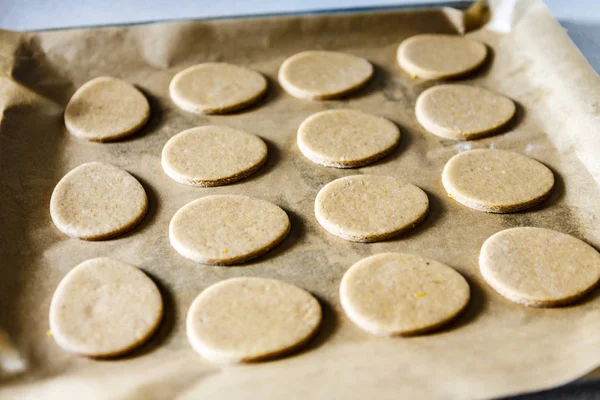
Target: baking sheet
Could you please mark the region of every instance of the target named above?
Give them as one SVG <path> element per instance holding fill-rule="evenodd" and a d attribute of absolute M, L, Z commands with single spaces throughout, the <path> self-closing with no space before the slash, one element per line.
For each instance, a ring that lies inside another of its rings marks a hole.
<path fill-rule="evenodd" d="M 599 248 L 600 189 L 599 79 L 540 1 L 520 1 L 509 19 L 510 33 L 499 33 L 486 28 L 468 34 L 488 44 L 492 56 L 484 68 L 464 81 L 506 94 L 519 102 L 518 116 L 505 133 L 472 142 L 450 142 L 427 133 L 417 124 L 413 110 L 417 95 L 435 82 L 414 80 L 395 65 L 395 49 L 404 38 L 423 32 L 456 32 L 456 12 L 442 9 L 162 23 L 128 27 L 25 33 L 0 32 L 0 257 L 0 368 L 2 376 L 0 398 L 45 399 L 280 398 L 478 398 L 499 396 L 562 384 L 588 372 L 600 362 L 600 291 L 596 291 L 575 306 L 551 309 L 532 309 L 513 304 L 493 292 L 483 281 L 476 265 L 480 246 L 492 233 L 514 226 L 540 226 L 572 234 Z M 282 359 L 242 366 L 217 366 L 205 361 L 190 348 L 185 335 L 185 314 L 194 297 L 210 284 L 233 276 L 264 276 L 294 283 L 316 294 L 324 308 L 324 323 L 317 337 L 301 352 Z M 113 360 L 92 360 L 63 353 L 49 336 L 47 317 L 50 299 L 61 278 L 77 263 L 96 256 L 114 257 L 142 268 L 156 281 L 164 294 L 166 315 L 158 332 L 148 344 L 127 357 Z M 342 313 L 337 289 L 343 273 L 360 258 L 383 251 L 403 251 L 434 258 L 459 270 L 471 283 L 472 299 L 467 311 L 452 325 L 436 333 L 416 337 L 388 339 L 373 337 L 354 326 Z M 199 197 L 218 193 L 246 194 L 271 201 L 288 211 L 292 224 L 291 234 L 280 246 L 259 259 L 234 267 L 203 266 L 180 257 L 170 246 L 167 234 L 170 217 L 184 204 Z M 388 175 L 419 185 L 430 195 L 431 213 L 421 227 L 394 240 L 371 244 L 350 243 L 326 233 L 313 218 L 313 202 L 318 190 L 333 179 L 358 173 Z M 145 187 L 151 203 L 148 215 L 136 229 L 120 238 L 101 242 L 85 242 L 67 238 L 54 227 L 49 217 L 49 199 L 56 182 L 71 169 L 90 160 L 111 163 L 131 172 Z M 556 187 L 550 200 L 531 211 L 502 215 L 486 214 L 466 208 L 446 196 L 439 178 L 445 162 L 458 151 L 486 147 L 508 149 L 539 159 L 556 173 Z M 160 168 L 160 154 L 165 141 L 182 130 L 204 124 L 223 124 L 259 135 L 269 144 L 269 161 L 253 176 L 232 185 L 214 188 L 193 188 L 171 181 Z M 370 166 L 354 170 L 339 170 L 315 165 L 301 155 L 295 143 L 295 130 L 306 117 L 321 110 L 347 107 L 384 116 L 398 123 L 402 132 L 401 146 L 390 156 Z M 67 134 L 61 112 L 75 89 L 91 78 L 103 75 L 115 76 L 136 84 L 149 98 L 153 114 L 145 129 L 128 139 L 106 144 L 84 142 Z M 225 116 L 196 116 L 180 110 L 168 99 L 168 83 L 177 71 L 203 61 L 226 61 L 254 68 L 267 76 L 270 86 L 266 100 L 248 110 Z M 276 81 L 278 67 L 286 57 L 306 49 L 339 50 L 365 57 L 375 64 L 375 78 L 366 88 L 342 101 L 305 102 L 285 94 Z"/>

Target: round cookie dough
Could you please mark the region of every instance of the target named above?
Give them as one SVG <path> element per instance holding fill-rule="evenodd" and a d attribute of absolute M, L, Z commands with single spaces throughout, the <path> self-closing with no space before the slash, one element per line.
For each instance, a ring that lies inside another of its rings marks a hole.
<path fill-rule="evenodd" d="M 49 319 L 52 336 L 60 347 L 67 351 L 90 357 L 106 357 L 120 355 L 137 347 L 147 340 L 159 325 L 163 310 L 163 304 L 160 292 L 152 280 L 137 268 L 119 261 L 108 258 L 96 258 L 85 261 L 73 268 L 63 279 L 58 286 L 51 301 Z"/>
<path fill-rule="evenodd" d="M 67 105 L 64 116 L 65 125 L 71 134 L 92 141 L 102 142 L 121 138 L 134 133 L 146 124 L 150 116 L 150 106 L 145 96 L 132 85 L 122 80 L 109 77 L 98 77 L 82 85 L 74 94 Z"/>
<path fill-rule="evenodd" d="M 532 307 L 547 307 L 564 305 L 575 301 L 591 291 L 600 279 L 600 254 L 591 246 L 573 236 L 547 229 L 528 227 L 519 227 L 501 231 L 488 238 L 482 247 L 479 259 L 480 270 L 483 277 L 490 286 L 500 294 L 513 302 Z"/>
<path fill-rule="evenodd" d="M 228 265 L 242 262 L 263 254 L 277 245 L 286 237 L 290 230 L 290 221 L 284 210 L 277 206 L 266 201 L 240 195 L 214 195 L 201 198 L 188 203 L 175 213 L 169 225 L 169 235 L 171 244 L 182 256 L 197 262 L 214 265 Z"/>
<path fill-rule="evenodd" d="M 267 160 L 267 146 L 259 137 L 224 126 L 204 126 L 186 130 L 172 137 L 165 145 L 162 152 L 162 167 L 166 174 L 176 181 L 187 185 L 208 187 L 228 184 L 248 176 L 255 172 Z"/>
<path fill-rule="evenodd" d="M 341 304 L 349 319 L 362 329 L 375 335 L 384 336 L 410 335 L 430 331 L 452 320 L 467 306 L 470 296 L 469 283 L 454 269 L 436 261 L 409 254 L 397 253 L 383 253 L 368 257 L 354 264 L 345 274 L 341 282 L 340 291 Z"/>
<path fill-rule="evenodd" d="M 400 139 L 400 131 L 395 124 L 384 118 L 354 110 L 343 109 L 319 112 L 309 117 L 299 127 L 297 140 L 298 146 L 305 157 L 318 164 L 340 168 L 350 168 L 363 166 L 385 157 L 397 146 Z"/>
<path fill-rule="evenodd" d="M 187 314 L 187 333 L 189 342 L 198 353 L 210 361 L 220 363 L 231 363 L 255 361 L 276 356 L 292 351 L 308 341 L 317 330 L 321 322 L 322 314 L 320 304 L 311 294 L 300 288 L 290 284 L 271 279 L 247 277 L 229 279 L 215 284 L 206 289 L 194 300 Z"/>
<path fill-rule="evenodd" d="M 487 49 L 484 43 L 462 36 L 439 34 L 421 34 L 409 38 L 403 41 L 398 48 L 397 55 L 397 61 L 404 70 L 413 76 L 428 79 L 438 79 L 456 77 L 467 74 L 482 65 L 487 55 Z"/>
<path fill-rule="evenodd" d="M 370 62 L 363 58 L 348 54 L 328 51 L 305 51 L 296 54 L 286 59 L 280 68 L 278 76 L 280 84 L 290 95 L 302 99 L 322 100 L 339 97 L 363 86 L 373 76 L 373 67 Z"/>
<path fill-rule="evenodd" d="M 50 204 L 50 213 L 53 221 L 57 228 L 70 237 L 89 240 L 96 240 L 112 238 L 129 230 L 142 220 L 147 210 L 148 202 L 147 196 L 142 186 L 135 178 L 125 171 L 114 166 L 97 162 L 83 164 L 67 173 L 56 186 L 52 194 Z"/>
<path fill-rule="evenodd" d="M 384 240 L 400 234 L 411 229 L 421 222 L 427 215 L 429 207 L 428 197 L 424 191 L 412 184 L 404 184 L 391 177 L 370 175 L 355 175 L 334 180 L 323 187 L 319 192 L 315 201 L 315 215 L 319 223 L 330 233 L 346 240 L 360 242 L 372 242 Z"/>
<path fill-rule="evenodd" d="M 432 87 L 421 93 L 416 102 L 416 117 L 420 124 L 431 133 L 444 138 L 458 140 L 465 140 L 479 138 L 493 133 L 508 123 L 512 118 L 516 110 L 515 103 L 510 99 L 504 96 L 482 88 L 472 86 L 456 84 L 446 84 Z"/>
<path fill-rule="evenodd" d="M 457 154 L 448 161 L 443 170 L 442 179 L 443 184 L 449 196 L 464 205 L 477 210 L 498 213 L 514 212 L 529 208 L 545 200 L 550 194 L 554 184 L 554 175 L 546 166 L 531 158 L 512 152 L 500 150 L 478 149 Z"/>
<path fill-rule="evenodd" d="M 267 92 L 267 80 L 259 73 L 244 67 L 226 63 L 202 63 L 183 70 L 176 74 L 170 84 L 169 89 L 171 98 L 176 105 L 186 111 L 198 114 L 213 114 L 231 112 L 248 106 L 257 101 Z"/>

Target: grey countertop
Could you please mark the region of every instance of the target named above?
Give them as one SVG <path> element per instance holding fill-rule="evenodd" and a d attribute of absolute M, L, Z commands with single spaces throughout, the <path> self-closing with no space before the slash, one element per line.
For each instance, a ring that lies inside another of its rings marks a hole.
<path fill-rule="evenodd" d="M 11 30 L 33 30 L 146 22 L 181 19 L 190 19 L 278 13 L 293 13 L 313 11 L 376 7 L 412 4 L 428 4 L 433 0 L 259 0 L 250 1 L 230 0 L 179 0 L 171 2 L 160 0 L 115 0 L 93 1 L 71 0 L 0 0 L 0 28 Z M 600 72 L 600 0 L 544 0 L 548 7 L 595 70 Z M 583 380 L 557 389 L 514 397 L 510 400 L 583 400 L 600 399 L 600 380 Z"/>

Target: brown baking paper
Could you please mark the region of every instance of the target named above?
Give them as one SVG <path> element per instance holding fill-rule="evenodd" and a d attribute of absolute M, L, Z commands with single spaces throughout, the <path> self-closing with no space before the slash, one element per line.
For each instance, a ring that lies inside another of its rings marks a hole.
<path fill-rule="evenodd" d="M 26 33 L 0 32 L 0 220 L 0 364 L 3 374 L 1 399 L 188 399 L 379 398 L 482 398 L 539 389 L 568 382 L 592 370 L 600 361 L 600 290 L 573 306 L 550 309 L 526 308 L 503 299 L 485 284 L 478 271 L 479 246 L 493 233 L 514 226 L 538 226 L 569 233 L 600 247 L 600 162 L 599 81 L 595 74 L 539 0 L 522 2 L 507 34 L 485 29 L 468 34 L 488 44 L 491 55 L 486 67 L 463 81 L 497 91 L 515 99 L 519 105 L 518 116 L 507 130 L 490 138 L 467 142 L 447 141 L 425 132 L 417 123 L 413 110 L 417 95 L 436 83 L 412 78 L 395 64 L 396 47 L 405 37 L 424 32 L 456 32 L 447 9 L 161 23 L 141 26 Z M 210 284 L 234 276 L 263 276 L 294 283 L 312 292 L 322 303 L 325 320 L 316 338 L 297 354 L 271 361 L 234 367 L 210 364 L 192 350 L 185 336 L 185 314 L 193 299 Z M 52 294 L 62 277 L 79 262 L 98 256 L 113 257 L 143 268 L 157 283 L 165 296 L 165 318 L 153 340 L 127 357 L 111 360 L 94 360 L 63 353 L 48 332 L 48 309 Z M 361 258 L 383 251 L 409 252 L 436 259 L 457 269 L 469 280 L 473 296 L 467 311 L 453 324 L 435 333 L 409 338 L 378 338 L 361 331 L 346 318 L 339 303 L 338 286 L 344 271 Z M 271 201 L 288 211 L 292 224 L 291 235 L 269 254 L 241 266 L 219 267 L 201 265 L 183 258 L 169 245 L 168 221 L 179 208 L 195 198 L 218 193 L 244 194 Z M 313 203 L 318 190 L 333 179 L 354 174 L 388 175 L 420 186 L 430 195 L 431 213 L 420 227 L 396 239 L 374 244 L 350 243 L 329 234 L 314 220 Z M 151 203 L 148 215 L 136 229 L 112 241 L 88 242 L 69 239 L 55 228 L 49 216 L 49 200 L 56 182 L 71 169 L 90 160 L 111 163 L 133 173 L 145 187 Z M 551 198 L 537 209 L 513 214 L 488 214 L 467 208 L 447 197 L 439 178 L 445 162 L 458 151 L 487 147 L 513 150 L 540 160 L 556 173 L 556 186 Z M 165 141 L 182 130 L 204 124 L 222 124 L 259 135 L 269 144 L 268 162 L 256 174 L 236 184 L 213 188 L 194 188 L 174 182 L 161 170 L 160 155 Z M 300 123 L 314 112 L 343 107 L 379 114 L 396 122 L 402 130 L 401 145 L 392 155 L 368 167 L 343 171 L 314 164 L 303 157 L 296 146 L 296 131 Z M 118 77 L 135 84 L 148 96 L 153 114 L 147 126 L 129 139 L 104 144 L 82 141 L 68 134 L 62 120 L 63 109 L 74 90 L 91 78 L 103 75 Z M 168 83 L 177 71 L 203 61 L 225 61 L 254 68 L 270 79 L 267 98 L 248 110 L 225 116 L 198 116 L 179 110 L 168 98 Z M 339 50 L 367 58 L 375 65 L 375 77 L 367 87 L 344 100 L 317 102 L 298 100 L 283 92 L 275 77 L 284 58 L 307 49 Z"/>

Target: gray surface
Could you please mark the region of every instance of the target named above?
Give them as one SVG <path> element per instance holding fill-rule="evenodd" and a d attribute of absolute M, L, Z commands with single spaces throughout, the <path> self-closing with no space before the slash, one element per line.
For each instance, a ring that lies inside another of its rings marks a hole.
<path fill-rule="evenodd" d="M 401 4 L 428 4 L 433 0 L 258 0 L 251 1 L 233 0 L 180 0 L 171 2 L 160 0 L 98 0 L 0 0 L 0 28 L 14 30 L 33 30 L 100 25 L 106 25 L 179 19 L 188 19 L 263 14 L 390 6 Z M 600 0 L 544 0 L 549 8 L 596 71 L 600 71 Z M 585 381 L 548 391 L 514 397 L 510 400 L 564 400 L 568 399 L 581 400 L 600 399 L 600 381 Z"/>

